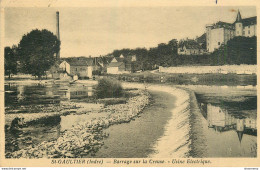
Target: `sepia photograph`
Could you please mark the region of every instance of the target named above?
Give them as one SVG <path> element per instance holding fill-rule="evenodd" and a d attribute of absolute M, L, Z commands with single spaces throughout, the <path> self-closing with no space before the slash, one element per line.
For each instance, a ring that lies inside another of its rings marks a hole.
<path fill-rule="evenodd" d="M 70 158 L 84 159 L 109 158 L 148 158 L 149 163 L 168 164 L 163 158 L 172 159 L 171 164 L 180 164 L 182 158 L 188 163 L 196 160 L 204 164 L 211 163 L 211 158 L 258 158 L 257 124 L 257 6 L 219 6 L 169 6 L 77 7 L 5 7 L 2 12 L 4 21 L 2 42 L 4 74 L 3 108 L 4 136 L 4 160 L 35 159 L 66 160 Z M 121 159 L 113 159 L 111 164 L 124 163 Z M 210 158 L 206 160 L 192 158 Z"/>

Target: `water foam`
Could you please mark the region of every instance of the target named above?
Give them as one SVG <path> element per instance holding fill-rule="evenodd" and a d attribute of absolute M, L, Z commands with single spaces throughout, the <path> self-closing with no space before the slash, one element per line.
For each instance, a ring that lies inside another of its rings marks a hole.
<path fill-rule="evenodd" d="M 163 158 L 177 157 L 179 158 L 184 157 L 188 157 L 189 155 L 191 141 L 189 136 L 190 128 L 189 120 L 190 112 L 189 94 L 184 90 L 171 87 L 158 87 L 152 86 L 148 89 L 151 90 L 158 90 L 162 91 L 167 92 L 177 97 L 174 109 L 171 110 L 172 114 L 172 115 L 171 119 L 167 122 L 165 129 L 164 135 L 160 138 L 157 141 L 153 147 L 155 151 L 156 152 L 148 156 L 150 157 Z"/>
<path fill-rule="evenodd" d="M 189 155 L 191 140 L 189 135 L 191 127 L 190 126 L 190 97 L 188 92 L 182 89 L 161 85 L 153 85 L 145 86 L 144 84 L 136 83 L 123 83 L 124 87 L 132 88 L 130 87 L 141 88 L 157 91 L 166 92 L 172 95 L 176 96 L 176 100 L 173 104 L 176 106 L 171 110 L 172 114 L 171 119 L 167 123 L 165 127 L 164 134 L 158 139 L 156 143 L 152 146 L 155 152 L 147 156 L 149 157 L 164 158 L 173 158 L 173 157 L 177 158 L 188 157 Z"/>

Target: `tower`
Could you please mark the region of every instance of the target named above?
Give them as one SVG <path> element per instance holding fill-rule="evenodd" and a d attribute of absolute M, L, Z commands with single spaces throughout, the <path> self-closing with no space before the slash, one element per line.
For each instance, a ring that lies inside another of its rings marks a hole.
<path fill-rule="evenodd" d="M 56 14 L 56 35 L 58 39 L 59 40 L 60 40 L 60 36 L 59 23 L 59 11 L 57 11 Z M 60 57 L 60 49 L 59 52 L 57 54 L 57 59 L 61 58 Z"/>
<path fill-rule="evenodd" d="M 243 36 L 243 28 L 242 19 L 239 9 L 238 11 L 235 23 L 235 36 Z"/>

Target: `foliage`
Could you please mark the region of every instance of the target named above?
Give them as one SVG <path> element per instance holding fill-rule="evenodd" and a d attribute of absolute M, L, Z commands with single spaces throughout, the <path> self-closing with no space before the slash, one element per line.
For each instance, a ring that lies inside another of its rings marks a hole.
<path fill-rule="evenodd" d="M 121 97 L 123 94 L 123 90 L 122 86 L 120 82 L 116 80 L 113 80 L 106 78 L 98 80 L 98 84 L 96 90 L 96 94 L 97 98 L 112 98 Z"/>
<path fill-rule="evenodd" d="M 8 75 L 10 79 L 11 75 L 12 74 L 16 74 L 17 72 L 17 46 L 13 46 L 12 48 L 9 47 L 5 47 L 4 54 L 4 61 L 5 75 Z"/>
<path fill-rule="evenodd" d="M 37 30 L 33 30 L 29 33 L 23 36 L 18 46 L 18 52 L 20 59 L 22 70 L 25 73 L 27 73 L 40 77 L 45 74 L 45 71 L 49 70 L 51 66 L 55 63 L 57 54 L 60 49 L 60 42 L 55 35 L 51 32 L 45 29 L 44 30 L 40 30 L 36 29 Z"/>
<path fill-rule="evenodd" d="M 134 64 L 135 70 L 151 70 L 157 68 L 160 66 L 168 67 L 172 66 L 193 65 L 223 65 L 227 64 L 231 65 L 236 64 L 236 65 L 243 64 L 257 64 L 256 57 L 256 48 L 257 46 L 256 37 L 235 37 L 228 41 L 226 45 L 222 45 L 221 47 L 210 54 L 198 55 L 177 55 L 178 42 L 174 39 L 166 43 L 157 44 L 159 45 L 148 50 L 144 48 L 128 49 L 116 50 L 111 54 L 115 57 L 119 57 L 122 53 L 124 56 L 131 55 L 136 55 L 138 61 Z M 202 45 L 205 49 L 206 43 L 206 35 L 204 34 L 196 40 L 203 44 Z"/>
<path fill-rule="evenodd" d="M 135 55 L 136 55 L 137 59 L 137 61 L 133 66 L 135 71 L 136 70 L 150 70 L 155 68 L 160 65 L 169 66 L 173 64 L 173 58 L 177 56 L 177 51 L 178 43 L 176 39 L 170 40 L 167 44 L 165 43 L 158 44 L 158 46 L 153 48 L 151 48 L 148 50 L 145 48 L 127 49 L 115 50 L 110 54 L 108 55 L 112 55 L 115 57 L 119 57 L 122 53 L 124 56 Z"/>
<path fill-rule="evenodd" d="M 101 71 L 99 70 L 93 70 L 92 73 L 92 75 L 101 75 Z"/>
<path fill-rule="evenodd" d="M 215 65 L 234 64 L 255 64 L 257 63 L 256 59 L 257 53 L 256 51 L 257 47 L 256 37 L 255 36 L 253 37 L 235 37 L 229 41 L 228 41 L 226 45 L 223 45 L 218 49 L 213 52 L 211 56 L 211 65 Z"/>

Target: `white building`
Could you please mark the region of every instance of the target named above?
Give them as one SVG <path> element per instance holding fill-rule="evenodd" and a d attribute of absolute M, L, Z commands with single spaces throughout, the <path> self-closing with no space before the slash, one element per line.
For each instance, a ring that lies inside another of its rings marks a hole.
<path fill-rule="evenodd" d="M 67 73 L 71 76 L 75 76 L 83 78 L 88 77 L 88 78 L 92 78 L 93 64 L 93 63 L 92 59 L 81 57 L 76 57 L 74 58 L 68 58 L 64 60 L 64 61 L 60 63 L 59 67 L 61 71 L 63 71 Z"/>
<path fill-rule="evenodd" d="M 217 49 L 223 44 L 227 44 L 227 41 L 235 37 L 235 36 L 239 36 L 252 37 L 257 35 L 257 31 L 256 33 L 257 27 L 256 17 L 257 16 L 248 18 L 242 19 L 240 12 L 239 10 L 237 14 L 236 21 L 233 23 L 228 23 L 220 21 L 212 25 L 207 25 L 206 28 L 206 44 L 207 50 L 208 52 L 212 52 L 216 49 Z"/>

